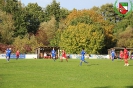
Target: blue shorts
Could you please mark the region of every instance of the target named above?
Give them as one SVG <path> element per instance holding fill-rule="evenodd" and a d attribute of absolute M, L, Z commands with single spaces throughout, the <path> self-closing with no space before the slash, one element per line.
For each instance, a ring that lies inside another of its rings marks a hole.
<path fill-rule="evenodd" d="M 84 61 L 85 60 L 85 56 L 81 56 L 81 60 Z"/>

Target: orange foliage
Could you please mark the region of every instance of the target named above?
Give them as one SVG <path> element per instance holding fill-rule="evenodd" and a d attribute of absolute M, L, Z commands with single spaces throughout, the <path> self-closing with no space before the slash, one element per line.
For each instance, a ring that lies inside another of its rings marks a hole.
<path fill-rule="evenodd" d="M 90 16 L 90 17 L 93 21 L 94 22 L 99 22 L 100 23 L 104 21 L 102 16 L 93 10 L 85 10 L 87 9 L 82 10 L 78 10 L 74 9 L 67 17 L 65 21 L 65 22 L 68 26 L 70 22 L 74 19 L 79 18 L 83 16 Z"/>

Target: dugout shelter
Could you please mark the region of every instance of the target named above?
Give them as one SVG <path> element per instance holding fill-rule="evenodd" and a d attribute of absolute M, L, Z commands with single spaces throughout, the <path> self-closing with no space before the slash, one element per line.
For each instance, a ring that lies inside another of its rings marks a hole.
<path fill-rule="evenodd" d="M 35 53 L 37 54 L 37 58 L 40 59 L 42 58 L 47 59 L 51 59 L 51 52 L 53 49 L 54 48 L 54 49 L 56 52 L 56 60 L 59 56 L 59 53 L 60 47 L 40 47 L 39 47 L 35 49 Z"/>
<path fill-rule="evenodd" d="M 123 52 L 124 48 L 122 47 L 115 47 L 108 49 L 108 55 L 111 56 L 111 50 L 114 49 L 116 54 L 116 57 L 119 58 L 120 51 L 122 50 Z M 133 48 L 126 48 L 129 52 L 129 56 L 130 58 L 133 54 Z"/>

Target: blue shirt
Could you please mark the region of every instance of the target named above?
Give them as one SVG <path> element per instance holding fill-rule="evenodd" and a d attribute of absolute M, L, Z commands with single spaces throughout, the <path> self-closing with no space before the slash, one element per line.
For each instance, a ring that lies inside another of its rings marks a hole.
<path fill-rule="evenodd" d="M 6 56 L 9 57 L 11 53 L 11 50 L 7 49 L 6 52 Z"/>
<path fill-rule="evenodd" d="M 52 57 L 55 57 L 56 53 L 55 50 L 53 50 L 51 51 Z"/>
<path fill-rule="evenodd" d="M 83 55 L 85 55 L 85 51 L 83 49 L 81 52 L 81 55 L 85 56 Z"/>
<path fill-rule="evenodd" d="M 83 49 L 81 52 L 81 60 L 84 60 L 85 58 L 85 51 Z"/>
<path fill-rule="evenodd" d="M 112 51 L 111 54 L 111 56 L 115 56 L 115 51 Z"/>

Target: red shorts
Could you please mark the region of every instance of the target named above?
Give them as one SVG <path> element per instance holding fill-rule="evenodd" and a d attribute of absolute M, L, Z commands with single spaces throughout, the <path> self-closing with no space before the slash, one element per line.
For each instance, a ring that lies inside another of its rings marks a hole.
<path fill-rule="evenodd" d="M 125 54 L 124 59 L 128 59 L 128 55 L 126 55 Z"/>
<path fill-rule="evenodd" d="M 16 55 L 17 59 L 19 56 L 20 55 Z"/>

